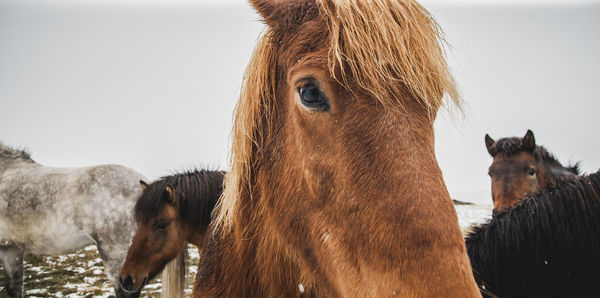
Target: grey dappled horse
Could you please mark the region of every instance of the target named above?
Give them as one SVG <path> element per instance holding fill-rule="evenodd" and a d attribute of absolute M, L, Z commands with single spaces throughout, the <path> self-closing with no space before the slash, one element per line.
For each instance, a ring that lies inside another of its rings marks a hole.
<path fill-rule="evenodd" d="M 23 297 L 23 257 L 25 253 L 49 255 L 63 254 L 95 243 L 105 266 L 105 272 L 111 284 L 118 290 L 118 275 L 136 226 L 132 213 L 137 198 L 141 195 L 140 180 L 146 180 L 140 173 L 125 167 L 116 165 L 105 165 L 81 168 L 59 168 L 45 167 L 33 161 L 27 152 L 11 148 L 0 142 L 0 254 L 8 280 L 7 289 L 11 297 Z"/>

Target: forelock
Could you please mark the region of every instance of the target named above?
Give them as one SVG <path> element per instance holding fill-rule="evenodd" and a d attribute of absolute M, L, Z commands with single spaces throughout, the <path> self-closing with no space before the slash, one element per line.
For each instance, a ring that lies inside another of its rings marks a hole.
<path fill-rule="evenodd" d="M 508 156 L 512 156 L 525 151 L 523 148 L 523 144 L 521 139 L 516 137 L 511 137 L 509 138 L 504 138 L 497 141 L 494 146 L 498 154 L 502 154 Z"/>

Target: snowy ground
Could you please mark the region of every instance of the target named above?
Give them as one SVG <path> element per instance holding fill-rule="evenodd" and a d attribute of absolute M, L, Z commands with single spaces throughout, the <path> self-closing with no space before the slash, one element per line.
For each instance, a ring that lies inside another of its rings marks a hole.
<path fill-rule="evenodd" d="M 103 269 L 102 261 L 98 255 L 96 247 L 92 245 L 70 254 L 62 256 L 42 256 L 26 255 L 25 260 L 25 297 L 109 297 L 114 296 L 114 291 L 106 279 Z M 197 249 L 190 245 L 188 249 L 187 260 L 188 268 L 186 293 L 190 295 L 199 257 Z M 142 293 L 142 297 L 160 297 L 161 284 L 160 277 L 149 282 Z M 0 298 L 8 297 L 5 291 L 6 280 L 4 274 L 0 274 Z"/>
<path fill-rule="evenodd" d="M 94 245 L 64 256 L 39 256 L 27 255 L 25 259 L 25 297 L 108 297 L 114 295 L 113 290 L 106 280 L 103 270 L 102 262 Z M 491 216 L 491 205 L 456 205 L 460 227 L 466 232 L 471 225 L 481 223 Z M 187 261 L 188 266 L 186 295 L 190 295 L 199 257 L 197 249 L 190 245 L 188 249 L 188 256 Z M 142 293 L 142 297 L 160 297 L 161 283 L 160 279 L 156 279 L 149 282 Z M 4 274 L 0 274 L 0 297 L 8 297 L 5 291 L 5 279 Z"/>
<path fill-rule="evenodd" d="M 456 210 L 458 216 L 459 224 L 463 232 L 467 232 L 472 225 L 477 225 L 486 221 L 491 218 L 492 212 L 492 205 L 455 205 Z"/>

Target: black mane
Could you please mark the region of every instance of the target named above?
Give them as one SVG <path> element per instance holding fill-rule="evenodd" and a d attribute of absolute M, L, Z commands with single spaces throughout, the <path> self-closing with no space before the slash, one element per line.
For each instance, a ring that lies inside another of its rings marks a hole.
<path fill-rule="evenodd" d="M 173 187 L 176 191 L 177 201 L 179 205 L 179 215 L 182 219 L 184 223 L 194 226 L 208 226 L 211 218 L 211 213 L 219 198 L 223 189 L 223 184 L 224 172 L 218 171 L 195 170 L 163 177 L 149 185 L 144 191 L 142 195 L 135 205 L 135 217 L 137 222 L 147 223 L 152 219 L 158 216 L 163 207 L 167 202 L 165 195 L 165 190 L 167 186 Z"/>
<path fill-rule="evenodd" d="M 500 212 L 487 223 L 474 228 L 466 239 L 467 249 L 478 284 L 499 297 L 598 297 L 598 290 L 596 284 L 600 271 L 600 172 L 591 175 L 572 178 L 531 198 L 526 199 L 511 209 Z"/>
<path fill-rule="evenodd" d="M 0 143 L 0 159 L 6 160 L 11 159 L 20 159 L 26 161 L 33 161 L 32 157 L 31 159 L 31 154 L 27 150 L 21 149 L 16 149 L 9 146 L 5 145 L 1 142 Z"/>
<path fill-rule="evenodd" d="M 564 166 L 556 159 L 554 155 L 549 152 L 545 147 L 541 146 L 536 146 L 536 148 L 534 151 L 534 156 L 537 161 L 541 161 L 543 163 L 548 167 L 561 168 L 575 175 L 580 175 L 579 162 L 575 163 L 574 165 Z"/>
<path fill-rule="evenodd" d="M 566 168 L 567 170 L 575 175 L 581 175 L 581 173 L 580 162 L 577 162 L 573 165 L 568 165 Z"/>

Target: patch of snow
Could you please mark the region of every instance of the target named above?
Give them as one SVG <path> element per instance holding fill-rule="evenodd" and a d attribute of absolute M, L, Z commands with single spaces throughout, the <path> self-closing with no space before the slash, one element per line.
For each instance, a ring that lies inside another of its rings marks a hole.
<path fill-rule="evenodd" d="M 27 290 L 26 292 L 28 296 L 39 294 L 45 294 L 47 293 L 47 289 L 34 289 L 30 290 Z"/>
<path fill-rule="evenodd" d="M 488 205 L 478 205 L 474 204 L 472 205 L 455 205 L 459 223 L 462 230 L 467 229 L 474 225 L 482 224 L 492 217 L 492 206 Z"/>
<path fill-rule="evenodd" d="M 157 289 L 161 288 L 162 284 L 160 283 L 152 283 L 154 284 L 149 284 L 144 287 L 144 289 Z"/>

